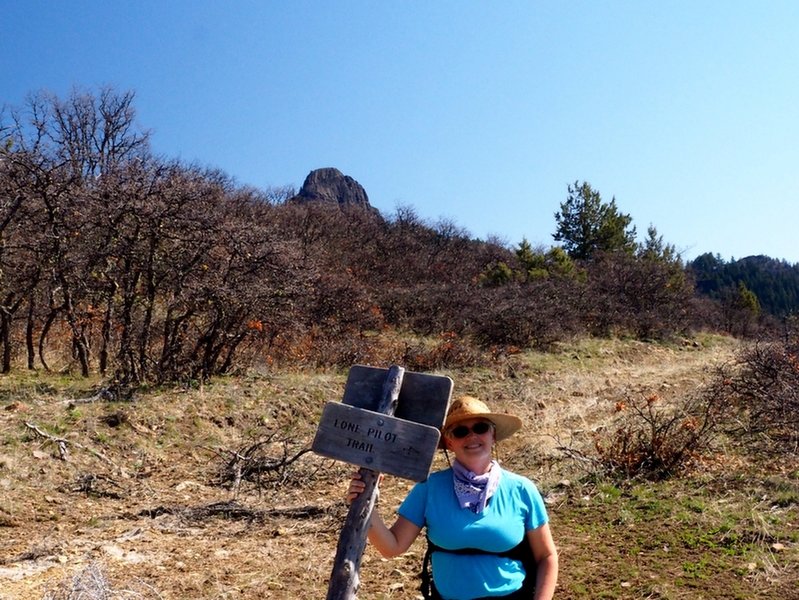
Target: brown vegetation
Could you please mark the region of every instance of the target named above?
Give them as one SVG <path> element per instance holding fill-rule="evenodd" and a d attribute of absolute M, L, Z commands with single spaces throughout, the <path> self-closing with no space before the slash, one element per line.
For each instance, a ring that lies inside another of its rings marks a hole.
<path fill-rule="evenodd" d="M 201 379 L 244 369 L 266 357 L 275 364 L 343 367 L 354 362 L 380 362 L 384 348 L 370 343 L 369 336 L 388 330 L 425 336 L 443 334 L 490 353 L 548 347 L 576 335 L 629 335 L 644 339 L 667 339 L 707 325 L 706 314 L 694 311 L 692 284 L 678 257 L 655 236 L 644 246 L 610 244 L 628 220 L 614 218 L 600 227 L 590 255 L 569 256 L 560 248 L 536 250 L 523 241 L 516 250 L 492 241 L 475 240 L 449 220 L 428 224 L 406 206 L 387 219 L 368 207 L 345 207 L 323 202 L 290 202 L 292 189 L 257 190 L 239 186 L 226 175 L 154 157 L 148 149 L 148 133 L 135 128 L 133 94 L 104 89 L 97 94 L 75 91 L 66 100 L 44 93 L 32 95 L 24 107 L 0 116 L 0 343 L 3 373 L 19 367 L 76 370 L 86 377 L 97 371 L 114 387 Z"/>
<path fill-rule="evenodd" d="M 240 377 L 219 379 L 195 388 L 141 390 L 125 402 L 91 399 L 94 383 L 43 374 L 0 379 L 0 557 L 1 599 L 66 598 L 80 586 L 106 590 L 94 598 L 323 598 L 345 509 L 342 499 L 350 467 L 306 452 L 325 402 L 342 398 L 345 371 L 299 372 L 272 368 Z M 456 393 L 474 393 L 524 417 L 525 433 L 502 443 L 499 457 L 507 467 L 536 479 L 547 499 L 563 565 L 558 598 L 786 598 L 799 582 L 799 541 L 793 524 L 799 516 L 799 466 L 793 453 L 771 463 L 721 434 L 704 448 L 691 448 L 692 460 L 679 470 L 681 476 L 645 482 L 601 474 L 602 454 L 593 451 L 597 438 L 610 439 L 632 411 L 618 404 L 656 396 L 653 406 L 680 408 L 684 398 L 699 398 L 717 369 L 737 356 L 734 340 L 702 337 L 696 346 L 589 340 L 560 346 L 551 353 L 521 352 L 500 358 L 490 367 L 444 370 L 456 381 Z M 361 599 L 416 599 L 422 545 L 397 560 L 384 561 L 368 547 L 361 567 Z M 381 509 L 387 516 L 412 484 L 389 476 L 382 485 Z M 664 436 L 667 441 L 683 440 L 683 417 Z"/>

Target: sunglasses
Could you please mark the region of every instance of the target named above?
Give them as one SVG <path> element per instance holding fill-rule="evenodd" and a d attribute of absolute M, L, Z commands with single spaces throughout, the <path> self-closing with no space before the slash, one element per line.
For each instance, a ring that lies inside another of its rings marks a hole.
<path fill-rule="evenodd" d="M 474 424 L 471 428 L 465 425 L 459 425 L 451 429 L 449 433 L 451 436 L 457 439 L 462 439 L 466 437 L 471 433 L 482 435 L 486 433 L 491 429 L 491 424 L 488 422 L 482 421 Z"/>

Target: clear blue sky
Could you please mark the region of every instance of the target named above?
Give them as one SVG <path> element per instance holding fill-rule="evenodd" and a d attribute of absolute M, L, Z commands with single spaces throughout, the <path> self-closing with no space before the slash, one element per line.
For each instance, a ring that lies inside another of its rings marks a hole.
<path fill-rule="evenodd" d="M 334 166 L 362 183 L 373 205 L 388 216 L 399 206 L 411 206 L 429 223 L 447 217 L 476 237 L 498 236 L 514 246 L 525 236 L 533 245 L 551 246 L 555 214 L 574 180 L 586 181 L 631 217 L 642 237 L 650 223 L 688 259 L 709 251 L 729 260 L 759 253 L 799 263 L 799 3 L 795 0 L 558 1 L 390 0 L 245 1 L 177 0 L 0 0 L 0 104 L 20 106 L 28 93 L 44 88 L 65 97 L 74 86 L 96 90 L 101 84 L 135 92 L 139 124 L 153 131 L 153 149 L 164 156 L 222 169 L 241 183 L 260 187 L 300 185 L 311 169 Z"/>

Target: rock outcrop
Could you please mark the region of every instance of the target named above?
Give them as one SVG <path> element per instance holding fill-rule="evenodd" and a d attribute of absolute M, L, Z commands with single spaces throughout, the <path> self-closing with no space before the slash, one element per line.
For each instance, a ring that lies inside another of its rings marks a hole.
<path fill-rule="evenodd" d="M 377 213 L 377 210 L 370 205 L 366 191 L 354 178 L 345 175 L 335 168 L 321 168 L 310 172 L 298 194 L 289 201 L 302 203 L 311 202 L 321 202 L 329 204 L 336 204 L 343 209 L 354 207 L 360 207 Z"/>

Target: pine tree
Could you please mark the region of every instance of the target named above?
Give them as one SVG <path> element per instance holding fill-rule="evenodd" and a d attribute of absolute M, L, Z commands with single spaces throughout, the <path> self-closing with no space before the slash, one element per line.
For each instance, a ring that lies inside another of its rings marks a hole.
<path fill-rule="evenodd" d="M 599 193 L 586 182 L 573 184 L 568 187 L 568 199 L 560 205 L 560 213 L 554 213 L 558 228 L 552 238 L 562 243 L 569 256 L 574 259 L 591 259 L 597 252 L 604 251 L 609 252 L 622 251 L 632 253 L 636 247 L 635 239 L 636 233 L 635 227 L 631 226 L 632 218 L 628 215 L 619 212 L 614 198 L 608 203 L 603 202 Z"/>

